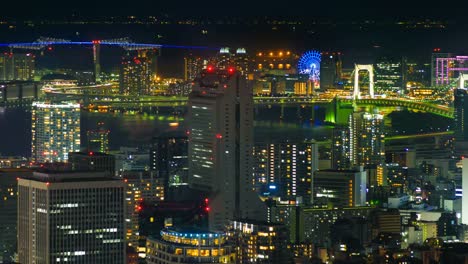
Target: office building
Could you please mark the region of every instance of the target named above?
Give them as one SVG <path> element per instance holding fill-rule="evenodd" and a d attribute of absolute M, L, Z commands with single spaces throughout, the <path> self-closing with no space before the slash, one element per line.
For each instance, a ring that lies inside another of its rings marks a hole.
<path fill-rule="evenodd" d="M 148 253 L 146 258 L 147 264 L 169 264 L 188 263 L 192 264 L 201 263 L 212 263 L 219 264 L 224 263 L 229 264 L 240 263 L 236 261 L 233 247 L 227 243 L 227 234 L 220 232 L 213 232 L 196 229 L 164 228 L 160 233 L 160 237 L 150 237 L 147 241 L 147 245 Z"/>
<path fill-rule="evenodd" d="M 127 185 L 125 197 L 126 201 L 126 213 L 125 220 L 127 224 L 126 231 L 126 238 L 128 245 L 136 249 L 138 253 L 144 253 L 139 251 L 139 240 L 144 239 L 144 237 L 140 235 L 140 222 L 139 215 L 142 210 L 143 204 L 151 205 L 154 203 L 159 202 L 164 200 L 164 193 L 165 191 L 162 179 L 157 177 L 156 173 L 148 171 L 124 171 L 121 176 L 126 184 Z"/>
<path fill-rule="evenodd" d="M 169 195 L 170 189 L 172 189 L 188 185 L 188 139 L 186 134 L 178 133 L 165 133 L 157 137 L 153 138 L 152 146 L 150 150 L 150 170 L 155 172 L 164 182 L 165 189 L 167 190 L 166 194 Z"/>
<path fill-rule="evenodd" d="M 63 172 L 36 172 L 30 177 L 23 177 L 18 180 L 18 249 L 19 263 L 60 263 L 64 262 L 87 263 L 125 263 L 125 247 L 124 196 L 125 185 L 121 179 L 115 179 L 98 172 L 79 173 Z"/>
<path fill-rule="evenodd" d="M 375 85 L 376 88 L 382 91 L 389 91 L 398 92 L 404 90 L 403 83 L 403 63 L 401 59 L 390 58 L 386 57 L 382 57 L 377 60 L 374 67 L 376 72 Z"/>
<path fill-rule="evenodd" d="M 253 169 L 255 185 L 260 195 L 275 197 L 283 201 L 294 200 L 300 200 L 304 203 L 309 204 L 311 199 L 312 173 L 318 169 L 318 147 L 316 143 L 312 142 L 280 142 L 278 143 L 259 143 L 255 144 L 253 152 L 254 158 L 254 169 Z"/>
<path fill-rule="evenodd" d="M 313 202 L 316 204 L 321 204 L 326 205 L 331 204 L 335 207 L 345 207 L 364 206 L 366 203 L 366 186 L 367 182 L 366 177 L 366 172 L 360 166 L 359 170 L 319 170 L 315 172 L 312 183 L 313 185 Z"/>
<path fill-rule="evenodd" d="M 75 152 L 80 150 L 80 105 L 75 103 L 59 103 L 37 102 L 33 102 L 32 107 L 32 151 L 31 160 L 36 163 L 55 162 L 67 162 L 69 152 Z"/>
<path fill-rule="evenodd" d="M 231 243 L 235 245 L 236 250 L 236 263 L 268 263 L 275 264 L 290 263 L 292 259 L 292 255 L 290 251 L 287 247 L 289 239 L 287 227 L 281 224 L 277 224 L 250 220 L 240 220 L 236 221 L 230 221 L 227 228 L 230 236 Z"/>
<path fill-rule="evenodd" d="M 206 192 L 210 200 L 210 207 L 209 220 L 210 230 L 222 230 L 228 220 L 241 218 L 254 219 L 266 219 L 266 208 L 253 189 L 252 176 L 253 162 L 252 158 L 253 140 L 253 100 L 251 90 L 247 87 L 245 77 L 232 68 L 220 69 L 209 68 L 203 71 L 196 81 L 188 100 L 189 146 L 189 186 L 196 190 Z"/>
<path fill-rule="evenodd" d="M 8 53 L 0 54 L 0 81 L 10 81 L 14 80 L 23 81 L 28 81 L 33 80 L 35 72 L 35 56 L 30 53 L 23 54 L 19 53 L 13 53 Z"/>
<path fill-rule="evenodd" d="M 87 132 L 87 151 L 95 152 L 108 153 L 109 151 L 109 136 L 110 130 L 106 129 L 103 127 L 104 123 L 100 122 L 99 121 L 97 129 L 89 130 Z"/>
<path fill-rule="evenodd" d="M 150 95 L 152 91 L 151 92 L 151 87 L 153 79 L 154 73 L 152 69 L 153 67 L 153 60 L 148 53 L 139 52 L 137 56 L 127 56 L 122 59 L 119 78 L 120 80 L 120 93 L 124 95 L 131 95 L 135 96 L 146 95 Z"/>
<path fill-rule="evenodd" d="M 385 136 L 384 131 L 384 122 L 383 115 L 363 112 L 353 112 L 349 118 L 349 127 L 350 145 L 349 149 L 351 165 L 361 165 L 365 166 L 370 165 L 379 165 L 383 164 L 385 160 L 384 139 Z"/>
<path fill-rule="evenodd" d="M 89 151 L 91 152 L 69 152 L 68 163 L 70 164 L 73 171 L 92 171 L 105 172 L 111 176 L 116 176 L 115 167 L 115 156 L 99 152 L 95 152 Z"/>

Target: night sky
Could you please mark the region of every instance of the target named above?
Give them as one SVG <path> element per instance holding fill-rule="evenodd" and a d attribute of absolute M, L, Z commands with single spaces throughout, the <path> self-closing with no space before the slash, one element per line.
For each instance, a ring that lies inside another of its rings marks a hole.
<path fill-rule="evenodd" d="M 460 0 L 447 2 L 430 0 L 426 1 L 411 1 L 392 0 L 382 1 L 374 0 L 340 1 L 332 0 L 326 1 L 322 0 L 282 1 L 275 0 L 269 1 L 264 0 L 252 1 L 242 0 L 238 1 L 230 0 L 217 1 L 211 0 L 183 1 L 140 0 L 128 1 L 120 1 L 101 0 L 97 1 L 85 0 L 74 1 L 56 0 L 47 0 L 41 1 L 31 0 L 23 1 L 1 1 L 0 15 L 19 18 L 40 17 L 46 18 L 65 17 L 72 15 L 80 16 L 117 15 L 152 15 L 169 14 L 175 16 L 213 17 L 222 16 L 279 16 L 309 18 L 354 19 L 358 18 L 381 19 L 422 18 L 429 18 L 452 19 L 463 22 L 468 5 L 467 1 Z"/>

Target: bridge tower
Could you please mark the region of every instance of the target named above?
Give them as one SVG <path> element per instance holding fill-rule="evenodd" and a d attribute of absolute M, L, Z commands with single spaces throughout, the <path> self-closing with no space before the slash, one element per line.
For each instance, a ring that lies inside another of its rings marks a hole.
<path fill-rule="evenodd" d="M 354 75 L 354 84 L 353 99 L 360 99 L 359 75 L 359 71 L 364 70 L 368 72 L 369 74 L 369 94 L 371 98 L 374 98 L 374 68 L 372 64 L 355 64 Z"/>
<path fill-rule="evenodd" d="M 468 81 L 468 73 L 459 73 L 459 87 L 457 88 L 461 89 L 465 88 L 465 81 Z"/>

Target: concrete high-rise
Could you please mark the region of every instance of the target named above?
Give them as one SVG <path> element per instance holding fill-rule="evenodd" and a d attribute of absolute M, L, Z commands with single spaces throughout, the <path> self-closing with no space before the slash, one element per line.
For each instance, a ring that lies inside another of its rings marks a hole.
<path fill-rule="evenodd" d="M 200 77 L 196 79 L 193 90 L 190 94 L 188 103 L 189 141 L 189 185 L 194 189 L 207 193 L 210 203 L 209 224 L 210 230 L 219 230 L 223 229 L 228 220 L 241 218 L 266 220 L 266 208 L 253 189 L 252 177 L 253 117 L 253 99 L 251 91 L 247 86 L 245 77 L 232 68 L 224 69 L 217 69 L 209 67 L 200 73 Z"/>
<path fill-rule="evenodd" d="M 19 263 L 60 263 L 64 262 L 85 263 L 125 263 L 125 224 L 124 217 L 125 185 L 122 180 L 109 177 L 97 172 L 78 173 L 54 172 L 35 172 L 32 176 L 18 179 L 18 247 Z"/>
<path fill-rule="evenodd" d="M 254 180 L 257 188 L 260 194 L 278 198 L 283 201 L 294 200 L 302 201 L 304 203 L 309 204 L 311 200 L 312 174 L 318 169 L 318 147 L 316 143 L 312 142 L 281 142 L 279 143 L 261 143 L 255 144 L 254 151 Z"/>
<path fill-rule="evenodd" d="M 75 103 L 59 103 L 37 102 L 33 102 L 32 107 L 32 151 L 31 160 L 36 163 L 53 162 L 63 162 L 68 161 L 68 152 L 75 152 L 80 150 L 80 105 Z"/>

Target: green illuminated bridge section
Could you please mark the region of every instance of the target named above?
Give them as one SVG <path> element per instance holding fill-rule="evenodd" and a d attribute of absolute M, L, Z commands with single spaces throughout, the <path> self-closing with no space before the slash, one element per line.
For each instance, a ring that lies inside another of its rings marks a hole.
<path fill-rule="evenodd" d="M 347 98 L 340 98 L 336 99 L 312 97 L 254 97 L 254 101 L 256 105 L 298 105 L 302 106 L 313 105 L 328 105 L 336 103 L 339 107 L 344 106 L 349 106 L 353 105 L 360 106 L 400 107 L 418 111 L 422 111 L 449 118 L 454 118 L 453 108 L 428 102 L 422 102 L 400 98 L 396 98 L 358 99 L 354 100 Z M 91 107 L 107 107 L 111 108 L 138 107 L 178 106 L 184 106 L 187 102 L 187 97 L 167 96 L 147 96 L 135 98 L 131 98 L 127 96 L 120 96 L 116 95 L 111 98 L 107 96 L 104 98 L 91 98 L 86 102 Z"/>

